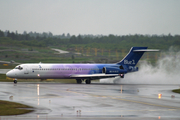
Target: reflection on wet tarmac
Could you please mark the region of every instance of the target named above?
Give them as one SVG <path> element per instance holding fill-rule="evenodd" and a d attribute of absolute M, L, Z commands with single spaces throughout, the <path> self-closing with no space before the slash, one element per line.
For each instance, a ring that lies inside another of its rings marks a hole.
<path fill-rule="evenodd" d="M 122 84 L 121 86 L 121 95 L 122 93 Z"/>
<path fill-rule="evenodd" d="M 125 85 L 103 84 L 92 83 L 91 85 L 81 84 L 67 84 L 39 83 L 29 83 L 19 83 L 17 88 L 10 83 L 0 83 L 0 99 L 5 100 L 10 100 L 9 96 L 13 95 L 13 101 L 29 105 L 35 107 L 35 112 L 28 114 L 24 115 L 16 116 L 17 119 L 46 119 L 48 116 L 48 119 L 55 118 L 59 119 L 63 117 L 71 119 L 75 118 L 84 118 L 97 119 L 101 118 L 106 119 L 117 119 L 123 117 L 125 118 L 132 117 L 133 120 L 136 119 L 148 118 L 149 116 L 153 117 L 157 119 L 161 119 L 165 117 L 171 118 L 172 117 L 180 118 L 180 95 L 173 93 L 177 96 L 173 99 L 171 98 L 172 92 L 169 90 L 179 87 L 179 85 Z M 15 119 L 11 116 L 0 118 L 9 120 Z M 160 98 L 161 100 L 158 99 L 157 96 L 160 92 L 164 96 Z M 41 88 L 41 93 L 39 92 Z"/>
<path fill-rule="evenodd" d="M 37 94 L 39 97 L 39 84 L 37 84 Z"/>
<path fill-rule="evenodd" d="M 37 84 L 37 90 L 38 100 L 38 104 L 37 104 L 39 107 L 39 84 Z"/>
<path fill-rule="evenodd" d="M 38 99 L 38 104 L 36 105 L 39 105 L 39 96 Z"/>

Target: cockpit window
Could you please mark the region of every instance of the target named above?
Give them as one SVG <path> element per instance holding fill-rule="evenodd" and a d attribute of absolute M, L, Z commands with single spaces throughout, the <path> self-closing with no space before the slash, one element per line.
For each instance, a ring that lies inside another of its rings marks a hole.
<path fill-rule="evenodd" d="M 13 69 L 17 69 L 21 70 L 24 69 L 20 66 L 17 66 Z"/>

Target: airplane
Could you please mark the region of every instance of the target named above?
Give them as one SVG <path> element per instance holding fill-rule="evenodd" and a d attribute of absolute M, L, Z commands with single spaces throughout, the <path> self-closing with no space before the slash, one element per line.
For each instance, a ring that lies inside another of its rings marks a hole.
<path fill-rule="evenodd" d="M 39 63 L 25 64 L 21 64 L 17 66 L 13 69 L 6 73 L 6 77 L 14 78 L 14 83 L 16 84 L 17 83 L 17 79 L 76 79 L 77 83 L 80 84 L 85 80 L 86 84 L 91 84 L 91 80 L 94 80 L 104 78 L 110 78 L 120 76 L 120 78 L 124 78 L 125 74 L 126 74 L 130 72 L 134 72 L 138 71 L 138 67 L 136 67 L 136 65 L 144 53 L 145 52 L 156 51 L 160 51 L 156 49 L 146 49 L 149 47 L 132 47 L 127 55 L 119 62 L 112 64 L 61 64 Z"/>

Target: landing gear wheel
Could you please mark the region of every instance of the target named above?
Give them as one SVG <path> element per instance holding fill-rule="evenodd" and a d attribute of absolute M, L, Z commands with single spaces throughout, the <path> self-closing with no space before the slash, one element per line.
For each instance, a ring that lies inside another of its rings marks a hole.
<path fill-rule="evenodd" d="M 17 79 L 15 79 L 14 82 L 15 85 L 17 83 Z"/>
<path fill-rule="evenodd" d="M 77 83 L 77 84 L 81 84 L 82 82 L 82 80 L 80 79 L 76 79 Z"/>
<path fill-rule="evenodd" d="M 91 80 L 87 79 L 86 82 L 86 84 L 91 84 Z"/>

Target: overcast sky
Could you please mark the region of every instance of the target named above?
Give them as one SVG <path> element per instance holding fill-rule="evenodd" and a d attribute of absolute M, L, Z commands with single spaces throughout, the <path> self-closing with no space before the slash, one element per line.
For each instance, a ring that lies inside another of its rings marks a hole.
<path fill-rule="evenodd" d="M 18 31 L 18 33 L 22 33 L 24 31 L 31 32 L 29 31 L 38 32 L 51 32 L 57 35 L 64 33 L 66 34 L 69 33 L 72 35 L 85 34 L 101 34 L 106 35 L 113 34 L 117 35 L 138 34 L 158 34 L 158 35 L 171 33 L 173 35 L 180 34 L 180 0 L 0 0 L 0 30 Z"/>

